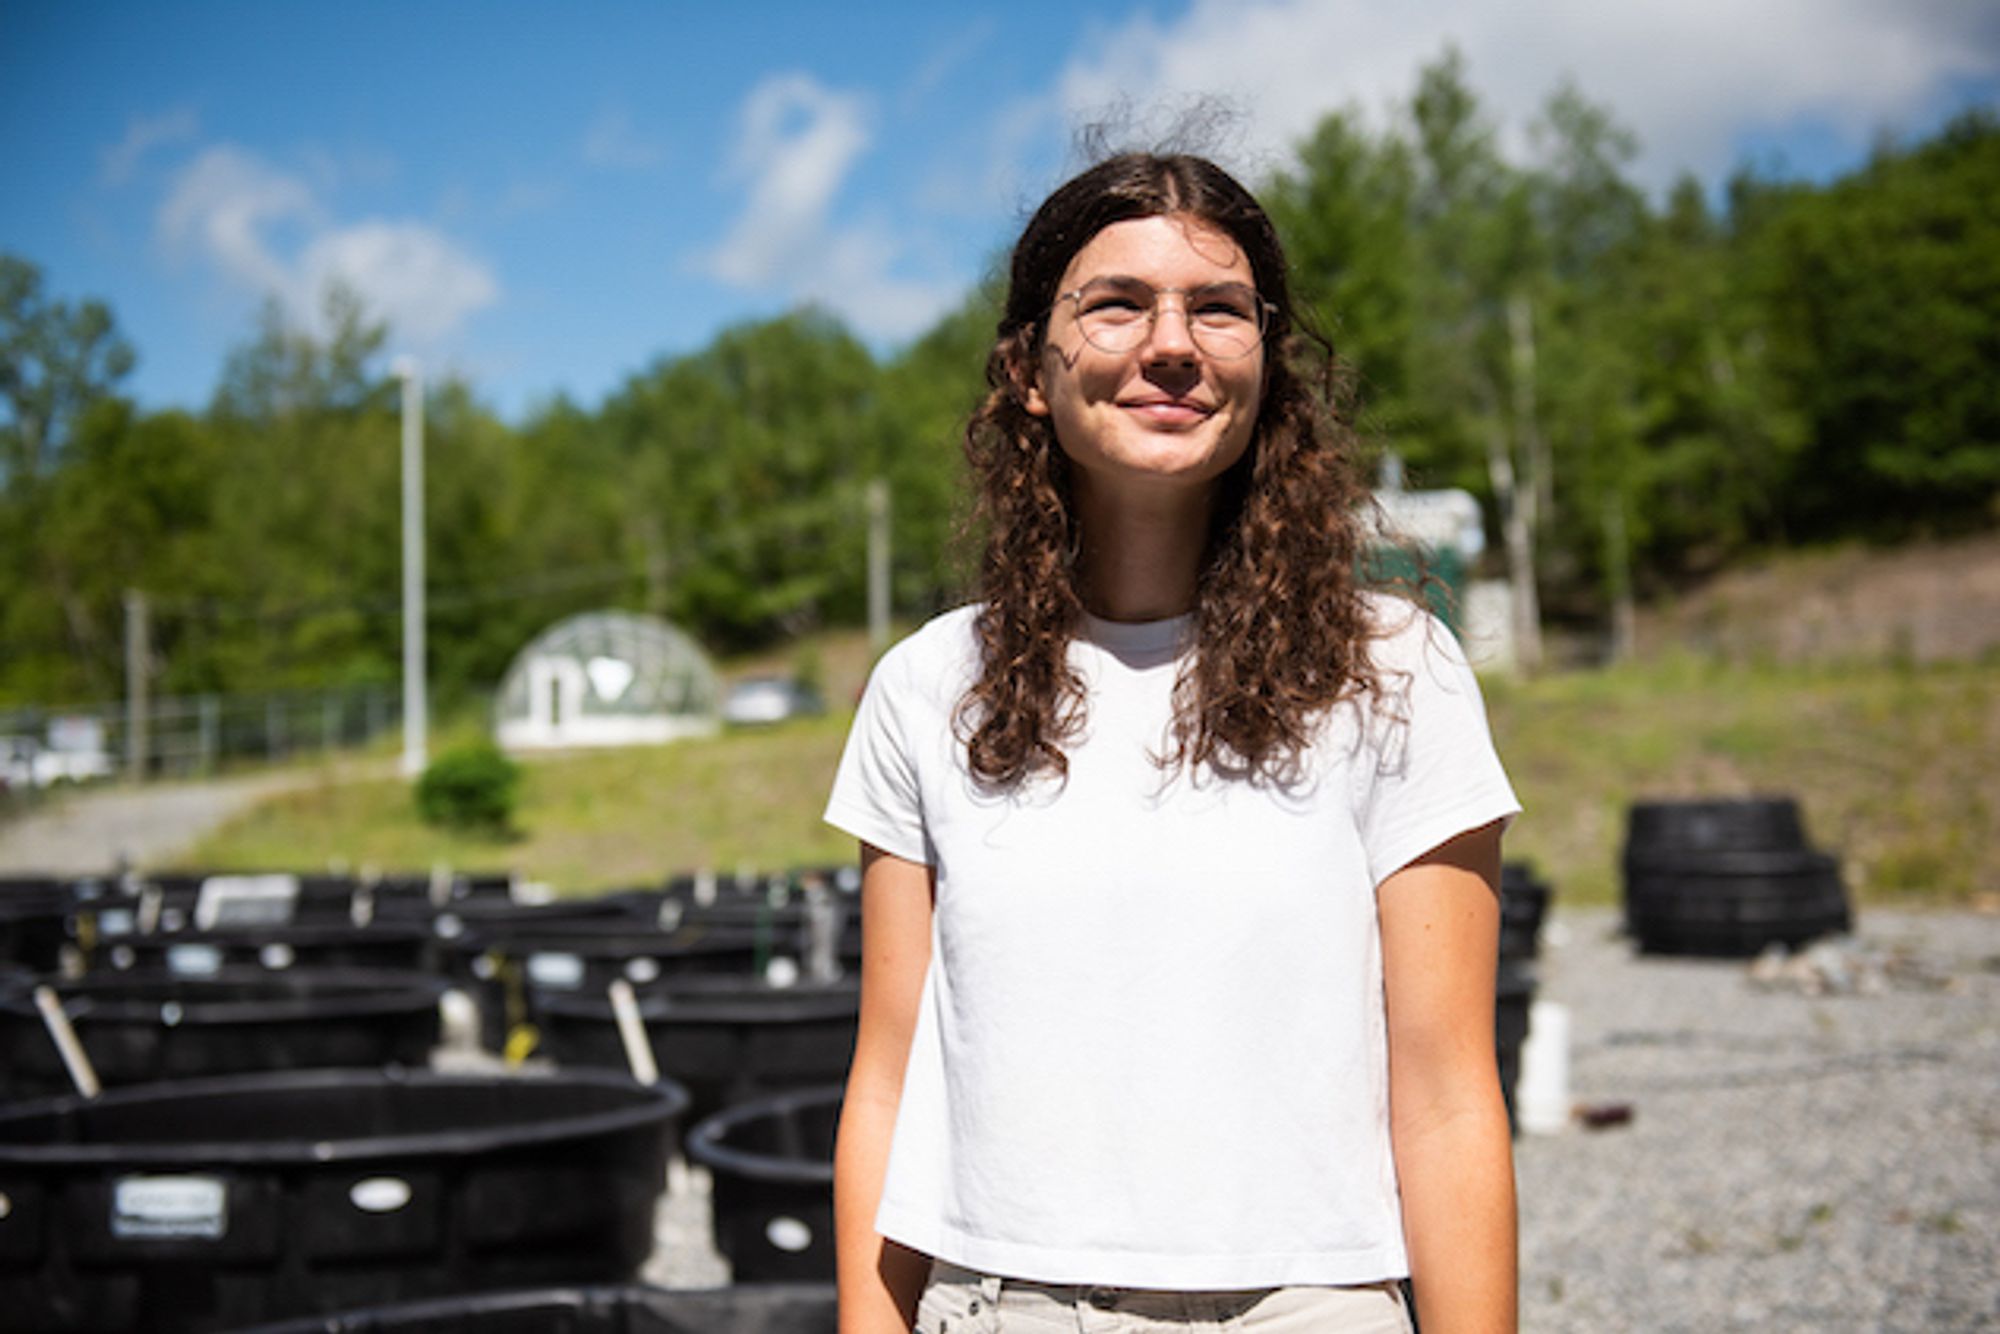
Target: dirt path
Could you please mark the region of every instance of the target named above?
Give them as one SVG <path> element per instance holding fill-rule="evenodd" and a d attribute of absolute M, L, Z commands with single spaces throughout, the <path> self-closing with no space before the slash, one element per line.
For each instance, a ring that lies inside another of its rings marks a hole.
<path fill-rule="evenodd" d="M 180 783 L 163 783 L 137 788 L 123 786 L 75 792 L 53 798 L 38 809 L 0 825 L 0 873 L 89 874 L 107 872 L 122 863 L 139 866 L 165 865 L 210 831 L 267 798 L 317 781 L 317 770 L 288 770 L 236 778 Z"/>

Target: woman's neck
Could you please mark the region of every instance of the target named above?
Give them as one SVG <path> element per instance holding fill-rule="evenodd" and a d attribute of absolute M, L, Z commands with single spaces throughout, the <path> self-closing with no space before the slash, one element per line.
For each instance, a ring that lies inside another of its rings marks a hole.
<path fill-rule="evenodd" d="M 1081 534 L 1080 570 L 1082 599 L 1088 612 L 1111 621 L 1138 622 L 1169 618 L 1192 610 L 1207 539 L 1211 500 L 1210 491 L 1165 490 L 1137 496 L 1105 497 L 1081 477 L 1074 492 Z"/>

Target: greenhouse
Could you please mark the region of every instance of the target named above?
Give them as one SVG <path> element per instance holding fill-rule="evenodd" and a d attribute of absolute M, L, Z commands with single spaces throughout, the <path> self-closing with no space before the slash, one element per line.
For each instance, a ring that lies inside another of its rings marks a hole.
<path fill-rule="evenodd" d="M 496 706 L 496 740 L 506 749 L 519 750 L 654 744 L 717 730 L 718 677 L 706 654 L 690 636 L 657 617 L 604 609 L 573 616 L 545 630 L 516 656 L 502 681 Z"/>

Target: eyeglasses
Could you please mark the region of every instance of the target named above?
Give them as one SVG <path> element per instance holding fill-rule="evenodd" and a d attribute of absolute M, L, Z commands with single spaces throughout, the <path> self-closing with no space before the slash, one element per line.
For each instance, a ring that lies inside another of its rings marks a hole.
<path fill-rule="evenodd" d="M 1180 295 L 1190 338 L 1202 353 L 1220 359 L 1241 358 L 1256 350 L 1264 336 L 1272 307 L 1250 285 L 1236 282 L 1219 282 L 1191 288 L 1156 288 L 1143 280 L 1128 278 L 1100 278 L 1056 297 L 1056 304 L 1073 301 L 1078 329 L 1090 345 L 1106 353 L 1121 354 L 1137 348 L 1151 335 L 1159 315 L 1159 297 L 1168 294 Z"/>

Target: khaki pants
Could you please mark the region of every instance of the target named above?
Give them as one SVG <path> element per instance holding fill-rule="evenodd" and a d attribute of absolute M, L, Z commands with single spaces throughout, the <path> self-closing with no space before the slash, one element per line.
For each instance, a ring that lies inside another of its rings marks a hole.
<path fill-rule="evenodd" d="M 1180 1291 L 1042 1284 L 981 1275 L 944 1262 L 936 1262 L 921 1300 L 916 1325 L 917 1334 L 1102 1334 L 1175 1330 L 1256 1334 L 1410 1334 L 1411 1326 L 1398 1283 L 1347 1287 L 1299 1286 L 1247 1291 Z"/>

